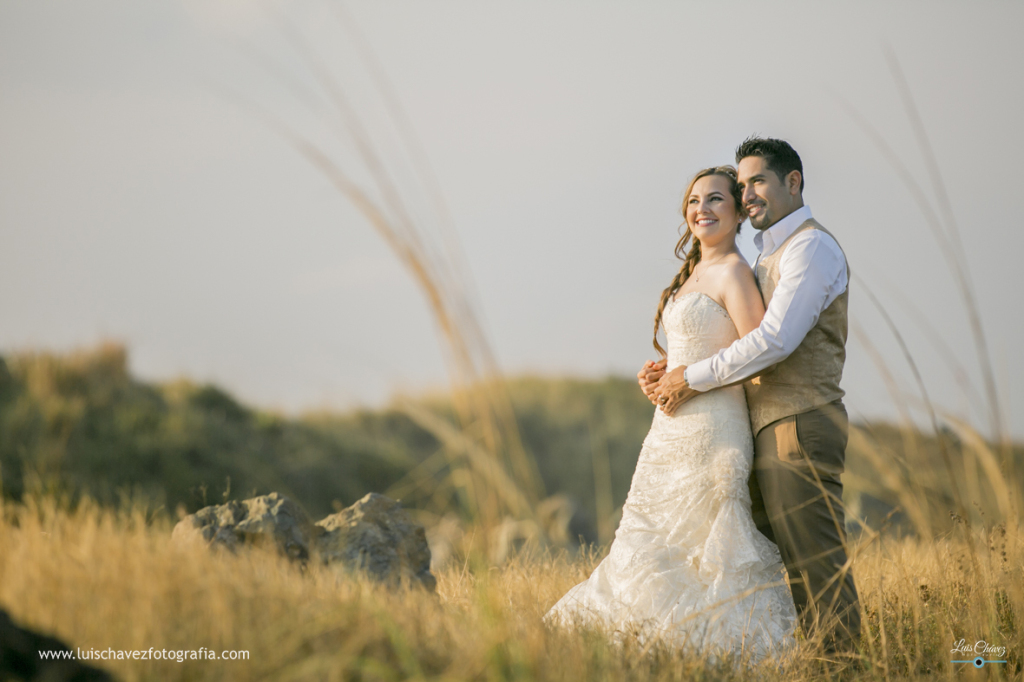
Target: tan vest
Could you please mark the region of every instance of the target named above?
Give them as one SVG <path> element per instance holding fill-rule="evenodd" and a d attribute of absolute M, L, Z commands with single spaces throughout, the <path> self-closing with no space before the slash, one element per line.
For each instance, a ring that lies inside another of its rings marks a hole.
<path fill-rule="evenodd" d="M 792 354 L 745 385 L 753 433 L 757 434 L 762 428 L 779 419 L 813 410 L 843 397 L 844 392 L 839 386 L 843 371 L 848 325 L 848 286 L 821 314 L 817 322 Z M 766 309 L 779 282 L 779 267 L 783 254 L 795 236 L 808 229 L 818 230 L 833 236 L 812 218 L 805 222 L 772 253 L 758 262 L 755 274 Z"/>

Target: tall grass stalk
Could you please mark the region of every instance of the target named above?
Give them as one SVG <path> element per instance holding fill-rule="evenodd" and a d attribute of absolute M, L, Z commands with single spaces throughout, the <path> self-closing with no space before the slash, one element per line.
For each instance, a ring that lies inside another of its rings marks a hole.
<path fill-rule="evenodd" d="M 274 23 L 317 85 L 314 90 L 262 58 L 258 61 L 273 76 L 284 82 L 297 101 L 328 121 L 332 128 L 354 143 L 361 166 L 371 179 L 371 186 L 361 186 L 344 166 L 329 154 L 327 147 L 300 133 L 271 114 L 257 108 L 264 121 L 312 165 L 365 217 L 413 279 L 426 299 L 445 349 L 458 428 L 449 428 L 441 418 L 406 407 L 407 414 L 442 441 L 448 478 L 439 485 L 454 495 L 443 501 L 432 491 L 437 513 L 455 507 L 467 515 L 467 519 L 487 529 L 507 528 L 509 520 L 525 522 L 535 540 L 565 531 L 547 528 L 534 516 L 545 494 L 536 466 L 522 445 L 504 382 L 472 303 L 473 287 L 436 181 L 394 90 L 349 16 L 339 7 L 334 8 L 335 16 L 351 38 L 383 102 L 406 155 L 411 160 L 418 182 L 432 199 L 436 216 L 416 215 L 354 105 L 349 100 L 342 82 L 315 44 L 284 15 L 273 15 Z M 406 491 L 439 487 L 435 472 L 420 468 L 416 473 L 430 477 L 401 487 Z M 432 221 L 442 226 L 442 246 L 436 245 L 423 225 Z"/>
<path fill-rule="evenodd" d="M 1003 408 L 996 385 L 994 369 L 959 229 L 938 161 L 910 87 L 899 60 L 891 46 L 884 45 L 884 54 L 904 111 L 922 157 L 932 192 L 931 198 L 916 177 L 879 131 L 845 97 L 837 97 L 842 107 L 890 165 L 920 211 L 952 274 L 968 320 L 986 398 L 991 441 L 996 444 L 1000 454 L 1003 484 L 1017 485 L 1018 477 L 1010 436 L 1003 417 Z M 1008 521 L 1017 524 L 1022 511 L 1020 495 L 1014 493 Z M 897 338 L 921 391 L 924 384 L 902 339 Z M 938 436 L 935 410 L 926 396 L 923 401 Z M 896 327 L 873 294 L 868 293 L 882 313 L 893 331 Z"/>

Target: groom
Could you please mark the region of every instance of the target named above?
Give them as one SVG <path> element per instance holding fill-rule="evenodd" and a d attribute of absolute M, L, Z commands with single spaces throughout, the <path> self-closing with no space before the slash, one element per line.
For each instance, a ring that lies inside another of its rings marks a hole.
<path fill-rule="evenodd" d="M 754 271 L 767 311 L 759 327 L 710 358 L 664 374 L 665 362 L 649 363 L 637 376 L 649 398 L 657 384 L 674 390 L 662 409 L 669 414 L 699 393 L 745 381 L 755 443 L 754 467 L 749 482 L 754 520 L 760 532 L 779 546 L 805 634 L 823 626 L 826 651 L 852 650 L 860 634 L 860 617 L 857 594 L 846 553 L 841 480 L 848 434 L 848 420 L 839 385 L 844 365 L 847 330 L 848 270 L 845 256 L 835 238 L 813 219 L 810 208 L 804 205 L 802 163 L 797 153 L 786 141 L 751 137 L 738 146 L 736 159 L 743 206 L 758 233 L 753 240 L 760 251 Z"/>

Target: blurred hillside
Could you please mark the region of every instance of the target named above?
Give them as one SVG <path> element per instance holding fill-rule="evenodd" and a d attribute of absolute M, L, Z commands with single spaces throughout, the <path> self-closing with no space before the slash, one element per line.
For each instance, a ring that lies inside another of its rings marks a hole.
<path fill-rule="evenodd" d="M 15 354 L 0 358 L 0 471 L 4 498 L 17 499 L 32 491 L 91 497 L 112 506 L 130 497 L 175 510 L 193 511 L 205 505 L 277 491 L 300 501 L 315 518 L 352 503 L 367 492 L 401 490 L 408 474 L 442 447 L 435 437 L 412 421 L 399 407 L 288 419 L 245 406 L 217 387 L 180 381 L 154 385 L 136 380 L 128 373 L 126 350 L 111 343 L 95 349 L 64 355 L 44 353 Z M 509 390 L 525 448 L 534 455 L 548 494 L 565 494 L 575 511 L 569 532 L 590 541 L 607 540 L 615 526 L 653 410 L 631 379 L 613 377 L 600 380 L 526 377 L 509 380 Z M 925 496 L 937 530 L 948 527 L 954 504 L 939 447 L 944 446 L 962 466 L 963 446 L 951 431 L 942 441 L 887 424 L 869 424 L 852 429 L 846 478 L 846 504 L 872 526 L 910 532 L 909 521 L 900 509 L 900 491 L 913 490 Z M 962 495 L 976 517 L 994 518 L 998 510 L 983 484 L 968 477 Z M 422 397 L 417 402 L 443 416 L 451 416 L 443 397 Z M 1024 459 L 1024 447 L 1013 448 L 1017 461 Z M 411 508 L 420 500 L 405 498 Z"/>

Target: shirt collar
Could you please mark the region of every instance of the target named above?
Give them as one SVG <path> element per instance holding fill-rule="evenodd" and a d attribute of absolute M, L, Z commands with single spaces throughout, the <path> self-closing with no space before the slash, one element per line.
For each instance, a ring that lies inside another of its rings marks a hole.
<path fill-rule="evenodd" d="M 805 205 L 786 216 L 765 230 L 758 232 L 754 237 L 754 243 L 760 252 L 761 257 L 767 256 L 774 252 L 785 240 L 795 232 L 797 228 L 812 217 L 809 205 Z"/>

